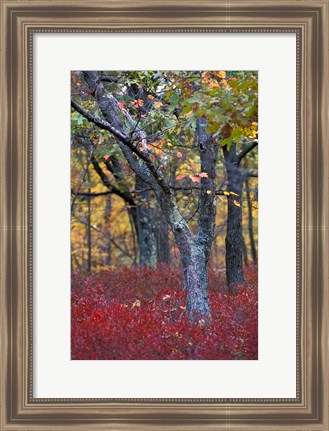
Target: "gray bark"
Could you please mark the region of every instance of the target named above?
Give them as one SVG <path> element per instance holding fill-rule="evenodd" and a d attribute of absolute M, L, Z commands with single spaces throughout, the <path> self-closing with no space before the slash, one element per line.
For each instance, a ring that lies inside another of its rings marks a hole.
<path fill-rule="evenodd" d="M 204 249 L 202 246 L 195 244 L 191 244 L 189 253 L 185 255 L 182 261 L 184 279 L 184 283 L 187 289 L 187 299 L 186 308 L 191 320 L 194 321 L 203 318 L 207 324 L 210 319 L 210 306 L 208 294 L 208 274 L 207 261 Z"/>
<path fill-rule="evenodd" d="M 199 213 L 197 242 L 204 247 L 206 264 L 208 264 L 211 250 L 211 246 L 214 238 L 216 210 L 215 193 L 215 178 L 216 174 L 215 169 L 217 161 L 217 147 L 213 139 L 206 130 L 207 124 L 206 120 L 203 118 L 197 119 L 198 146 L 201 165 L 201 172 L 207 176 L 201 177 L 201 187 L 199 201 Z"/>
<path fill-rule="evenodd" d="M 228 198 L 227 230 L 225 242 L 226 248 L 226 271 L 227 287 L 233 293 L 235 285 L 244 283 L 242 253 L 243 242 L 242 233 L 242 203 L 241 199 L 243 178 L 239 166 L 237 159 L 235 143 L 232 143 L 230 149 L 224 148 L 224 156 L 227 175 L 227 188 L 229 192 L 235 192 L 234 199 L 231 194 Z"/>
<path fill-rule="evenodd" d="M 227 176 L 227 190 L 236 194 L 238 196 L 232 195 L 228 196 L 227 230 L 225 242 L 226 246 L 226 272 L 227 286 L 229 291 L 233 292 L 236 285 L 244 283 L 243 266 L 242 254 L 243 254 L 242 219 L 242 189 L 244 177 L 240 167 L 240 162 L 258 143 L 255 141 L 245 145 L 241 152 L 237 153 L 236 143 L 232 142 L 230 148 L 223 147 L 223 152 Z"/>
<path fill-rule="evenodd" d="M 151 203 L 151 196 L 146 184 L 137 174 L 136 177 L 136 192 L 137 198 L 136 205 L 137 227 L 138 238 L 140 257 L 140 266 L 147 266 L 152 268 L 156 267 L 157 261 L 157 254 L 155 233 L 154 226 L 154 212 L 150 205 Z"/>
<path fill-rule="evenodd" d="M 156 207 L 154 211 L 155 215 L 155 222 L 154 222 L 156 241 L 157 255 L 157 259 L 158 263 L 170 263 L 170 254 L 169 235 L 168 231 L 169 227 L 166 220 L 162 214 L 160 208 Z"/>
<path fill-rule="evenodd" d="M 185 288 L 187 289 L 187 300 L 186 309 L 190 321 L 197 321 L 201 319 L 208 323 L 211 318 L 208 290 L 207 263 L 204 245 L 200 244 L 192 235 L 186 222 L 178 210 L 175 198 L 173 194 L 168 197 L 161 193 L 159 200 L 160 205 L 168 223 L 174 235 L 175 241 L 180 252 L 183 274 Z"/>

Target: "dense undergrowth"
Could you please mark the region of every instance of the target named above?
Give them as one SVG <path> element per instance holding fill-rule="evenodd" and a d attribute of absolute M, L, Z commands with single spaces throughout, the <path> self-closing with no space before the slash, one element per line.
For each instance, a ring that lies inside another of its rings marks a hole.
<path fill-rule="evenodd" d="M 75 274 L 72 278 L 71 341 L 71 358 L 77 360 L 161 360 L 165 359 L 176 360 L 192 360 L 205 359 L 218 360 L 257 359 L 258 349 L 258 322 L 257 267 L 245 267 L 245 285 L 237 288 L 236 295 L 229 294 L 225 289 L 225 274 L 219 271 L 209 270 L 209 292 L 212 314 L 211 324 L 207 326 L 201 321 L 197 323 L 189 323 L 185 310 L 185 292 L 183 288 L 181 270 L 168 266 L 157 269 L 138 268 L 128 268 L 104 271 L 97 274 L 84 276 Z"/>

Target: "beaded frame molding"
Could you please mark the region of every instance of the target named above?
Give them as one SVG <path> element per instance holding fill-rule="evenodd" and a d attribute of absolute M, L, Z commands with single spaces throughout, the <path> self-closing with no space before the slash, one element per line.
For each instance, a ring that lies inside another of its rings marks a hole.
<path fill-rule="evenodd" d="M 55 0 L 51 2 L 43 0 L 21 1 L 1 1 L 1 151 L 1 312 L 2 325 L 1 342 L 1 430 L 147 430 L 210 430 L 227 429 L 252 430 L 256 428 L 264 430 L 328 430 L 328 270 L 327 266 L 328 246 L 328 52 L 328 1 L 286 0 L 204 1 L 201 6 L 196 0 L 124 1 L 95 1 Z M 33 222 L 32 194 L 33 151 L 33 35 L 40 33 L 108 33 L 112 32 L 127 33 L 191 33 L 296 33 L 297 95 L 297 150 L 296 154 L 297 166 L 297 252 L 296 353 L 296 398 L 239 399 L 179 398 L 162 399 L 82 398 L 34 398 L 33 393 L 33 244 L 32 240 Z"/>

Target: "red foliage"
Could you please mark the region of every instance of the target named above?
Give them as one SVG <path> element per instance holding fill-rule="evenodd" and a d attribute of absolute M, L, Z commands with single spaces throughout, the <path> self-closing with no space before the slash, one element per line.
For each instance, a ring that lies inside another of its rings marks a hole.
<path fill-rule="evenodd" d="M 167 266 L 156 270 L 147 268 L 137 269 L 122 269 L 103 271 L 96 275 L 83 276 L 74 274 L 72 281 L 71 341 L 72 359 L 126 360 L 165 359 L 177 360 L 182 359 L 186 360 L 207 359 L 219 360 L 246 359 L 257 359 L 258 345 L 258 308 L 257 285 L 257 267 L 245 268 L 246 284 L 237 288 L 237 293 L 233 295 L 225 292 L 225 277 L 222 272 L 209 270 L 209 292 L 212 314 L 212 320 L 209 326 L 188 322 L 185 310 L 185 294 L 180 270 Z"/>

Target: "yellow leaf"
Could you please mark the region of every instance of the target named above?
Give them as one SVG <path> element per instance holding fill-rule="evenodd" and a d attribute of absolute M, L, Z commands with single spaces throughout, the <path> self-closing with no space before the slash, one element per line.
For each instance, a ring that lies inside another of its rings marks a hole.
<path fill-rule="evenodd" d="M 230 194 L 236 196 L 240 196 L 238 194 L 234 192 L 230 192 Z"/>
<path fill-rule="evenodd" d="M 239 206 L 241 206 L 239 202 L 235 200 L 233 202 L 235 206 L 241 207 Z"/>
<path fill-rule="evenodd" d="M 212 80 L 209 85 L 210 88 L 219 88 L 219 84 L 217 80 Z"/>
<path fill-rule="evenodd" d="M 207 190 L 206 192 L 207 194 L 211 194 L 212 193 L 211 190 Z"/>
<path fill-rule="evenodd" d="M 225 78 L 226 76 L 226 72 L 224 71 L 220 71 L 216 73 L 216 76 L 220 78 Z"/>
<path fill-rule="evenodd" d="M 230 194 L 230 192 L 225 191 L 223 192 L 225 196 L 229 196 Z"/>
<path fill-rule="evenodd" d="M 137 300 L 133 303 L 132 308 L 136 307 L 140 307 L 141 306 L 141 302 L 138 300 Z"/>
<path fill-rule="evenodd" d="M 153 98 L 154 100 L 154 96 L 150 94 L 149 93 L 148 98 L 152 100 Z"/>
<path fill-rule="evenodd" d="M 162 102 L 158 101 L 159 102 L 154 102 L 154 106 L 157 108 L 161 107 L 163 104 Z"/>

